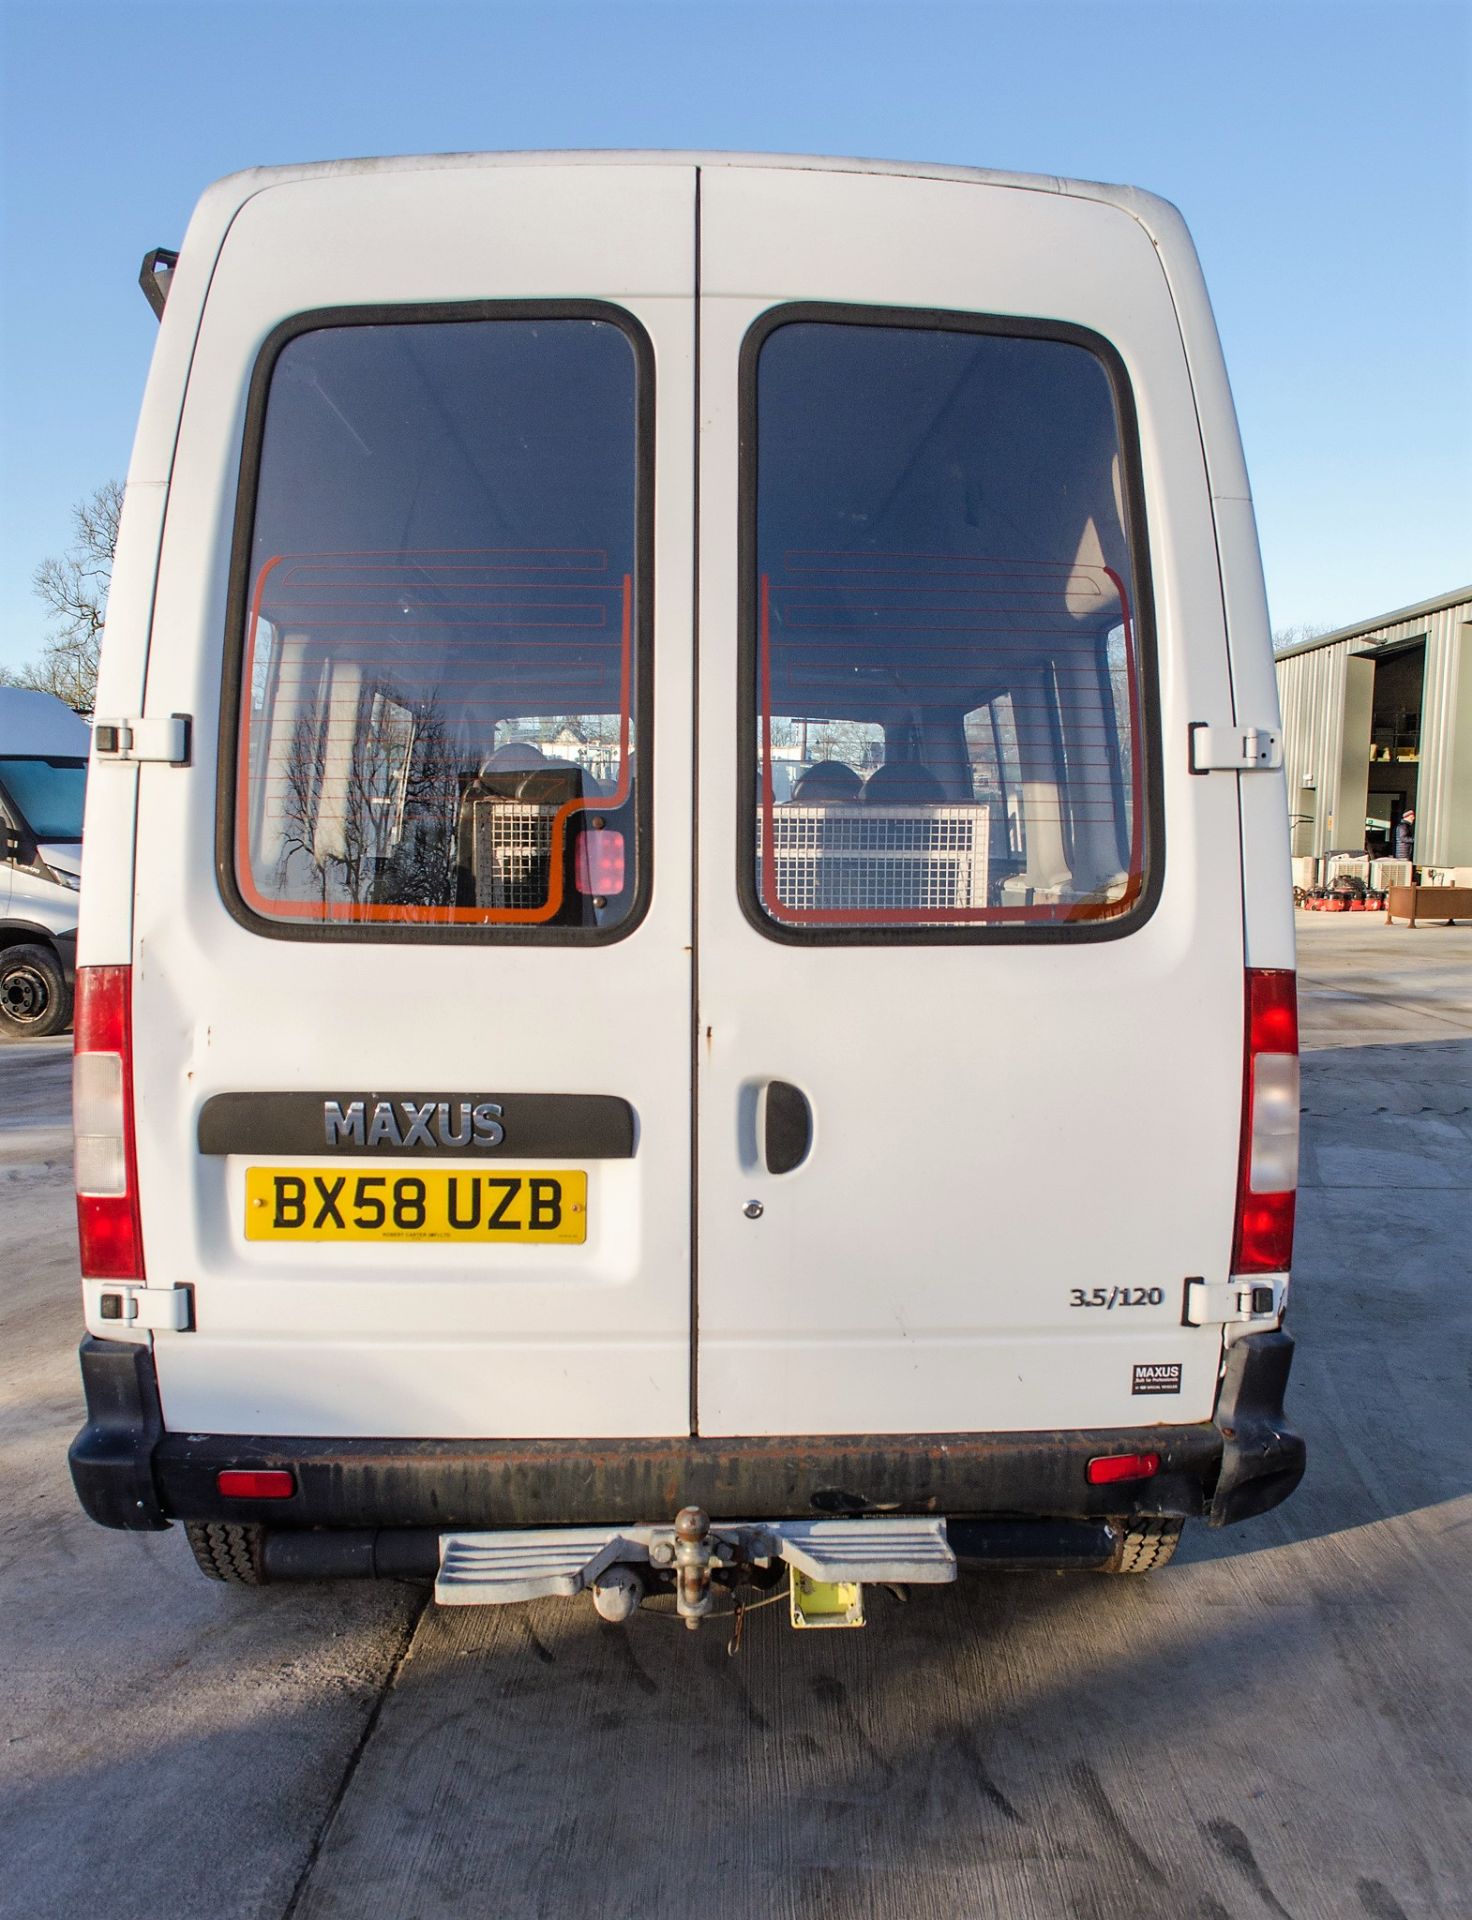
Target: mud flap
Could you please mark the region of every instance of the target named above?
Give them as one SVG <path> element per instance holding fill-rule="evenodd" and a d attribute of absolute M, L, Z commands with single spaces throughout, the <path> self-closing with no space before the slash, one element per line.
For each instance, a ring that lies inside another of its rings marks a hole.
<path fill-rule="evenodd" d="M 1294 1350 L 1294 1340 L 1282 1329 L 1244 1335 L 1228 1349 L 1215 1420 L 1223 1442 L 1222 1464 L 1209 1510 L 1210 1525 L 1218 1528 L 1268 1511 L 1290 1496 L 1303 1477 L 1306 1461 L 1305 1440 L 1288 1428 L 1283 1403 Z"/>

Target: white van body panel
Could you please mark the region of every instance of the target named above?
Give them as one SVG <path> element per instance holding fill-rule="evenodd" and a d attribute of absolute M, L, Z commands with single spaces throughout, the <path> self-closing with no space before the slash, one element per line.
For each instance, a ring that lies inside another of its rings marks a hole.
<path fill-rule="evenodd" d="M 689 748 L 691 568 L 694 170 L 607 168 L 319 175 L 254 194 L 234 219 L 212 278 L 179 434 L 148 663 L 147 710 L 195 715 L 193 766 L 141 769 L 133 988 L 140 1126 L 139 1174 L 149 1275 L 195 1286 L 197 1330 L 155 1340 L 166 1423 L 202 1432 L 406 1436 L 673 1434 L 687 1430 L 689 1385 Z M 285 318 L 326 306 L 614 294 L 648 332 L 657 364 L 655 599 L 661 866 L 652 910 L 629 938 L 600 950 L 298 943 L 250 932 L 227 913 L 216 882 L 214 824 L 221 653 L 197 636 L 224 634 L 230 541 L 247 385 L 263 340 Z M 637 1157 L 590 1166 L 588 1244 L 539 1248 L 520 1263 L 509 1248 L 363 1246 L 294 1248 L 242 1240 L 244 1161 L 201 1157 L 195 1141 L 199 1110 L 211 1093 L 359 1085 L 470 1086 L 619 1094 L 635 1106 L 641 1134 Z"/>
<path fill-rule="evenodd" d="M 183 399 L 202 308 L 223 236 L 241 200 L 231 181 L 221 181 L 204 193 L 193 214 L 160 323 L 131 454 L 108 597 L 106 637 L 99 664 L 95 711 L 124 717 L 142 713 L 155 582 Z M 90 764 L 85 839 L 91 851 L 78 942 L 90 965 L 127 965 L 131 959 L 138 766 L 130 761 L 94 758 Z"/>
<path fill-rule="evenodd" d="M 917 180 L 710 166 L 702 176 L 702 369 L 702 400 L 700 1028 L 700 1421 L 702 1433 L 905 1432 L 1123 1424 L 1168 1411 L 1131 1393 L 1135 1364 L 1182 1362 L 1170 1419 L 1208 1418 L 1216 1392 L 1221 1330 L 1181 1326 L 1185 1276 L 1227 1279 L 1240 1116 L 1243 974 L 1236 779 L 1187 774 L 1188 724 L 1231 708 L 1208 490 L 1185 358 L 1155 247 L 1134 218 L 1066 197 Z M 797 298 L 1042 316 L 1096 328 L 1124 356 L 1138 408 L 1160 653 L 1166 835 L 1164 894 L 1147 923 L 1117 939 L 1079 946 L 796 948 L 777 945 L 747 923 L 728 883 L 737 774 L 726 710 L 736 673 L 738 415 L 731 373 L 747 328 L 769 306 Z M 742 1151 L 740 1113 L 759 1084 L 778 1077 L 801 1087 L 814 1107 L 814 1149 L 797 1171 L 773 1178 Z M 1069 1306 L 1073 1287 L 1162 1286 L 1162 1306 L 1124 1312 Z"/>
<path fill-rule="evenodd" d="M 1217 497 L 1213 503 L 1228 624 L 1233 643 L 1233 680 L 1237 717 L 1242 724 L 1269 728 L 1281 735 L 1281 712 L 1253 507 L 1250 498 Z M 1280 883 L 1290 852 L 1286 774 L 1282 767 L 1238 780 L 1241 813 L 1243 896 L 1246 959 L 1248 967 L 1291 970 L 1297 965 L 1292 891 Z"/>
<path fill-rule="evenodd" d="M 1243 964 L 1292 966 L 1280 776 L 1187 773 L 1188 726 L 1276 720 L 1245 471 L 1196 256 L 1173 208 L 1130 190 L 956 168 L 782 157 L 591 153 L 430 157 L 251 171 L 219 183 L 201 201 L 172 282 L 129 482 L 98 710 L 194 716 L 191 766 L 94 766 L 82 963 L 133 963 L 139 1176 L 149 1281 L 194 1287 L 196 1327 L 153 1337 L 166 1426 L 201 1433 L 455 1438 L 685 1434 L 719 1435 L 1015 1431 L 1209 1420 L 1221 1367 L 1222 1329 L 1181 1325 L 1185 1279 L 1227 1279 L 1241 1117 Z M 315 308 L 520 298 L 614 300 L 645 328 L 655 349 L 655 889 L 649 914 L 627 938 L 595 950 L 284 941 L 247 928 L 226 911 L 215 873 L 215 800 L 228 578 L 247 390 L 260 347 L 280 322 Z M 1119 937 L 1074 945 L 786 946 L 744 916 L 735 891 L 741 343 L 754 320 L 787 300 L 1018 315 L 1095 329 L 1122 355 L 1137 406 L 1159 659 L 1165 885 L 1151 915 Z M 388 1087 L 471 1085 L 620 1094 L 638 1114 L 637 1155 L 588 1166 L 590 1241 L 516 1259 L 503 1248 L 286 1247 L 243 1240 L 244 1160 L 199 1154 L 197 1116 L 212 1093 L 366 1084 Z M 804 1089 L 816 1121 L 808 1160 L 781 1177 L 760 1167 L 749 1120 L 758 1088 L 777 1078 Z M 1071 1291 L 1151 1284 L 1165 1301 L 1126 1313 L 1070 1306 Z M 699 236 L 699 710 L 693 666 L 697 232 Z M 1135 1399 L 1132 1368 L 1180 1363 L 1179 1395 Z M 1234 690 L 1222 593 L 1243 637 Z"/>
<path fill-rule="evenodd" d="M 79 952 L 86 952 L 88 965 L 126 965 L 131 961 L 138 764 L 93 754 L 89 764 L 84 839 L 88 854 L 79 928 Z M 122 716 L 141 714 L 152 598 L 167 496 L 166 482 L 130 479 L 126 485 L 109 593 L 106 641 L 101 654 L 96 695 L 97 711 Z M 177 410 L 182 393 L 182 381 L 156 403 Z M 149 393 L 155 392 L 158 360 Z M 151 418 L 147 405 L 142 420 Z"/>
<path fill-rule="evenodd" d="M 1139 219 L 1157 247 L 1179 321 L 1186 352 L 1210 484 L 1227 627 L 1235 720 L 1242 725 L 1280 730 L 1279 693 L 1273 663 L 1270 623 L 1250 488 L 1230 386 L 1204 278 L 1183 218 L 1171 203 L 1136 190 L 1065 181 L 1065 192 L 1122 206 Z M 1245 958 L 1250 968 L 1293 970 L 1296 960 L 1291 893 L 1280 881 L 1289 850 L 1286 775 L 1281 769 L 1260 771 L 1240 782 Z"/>

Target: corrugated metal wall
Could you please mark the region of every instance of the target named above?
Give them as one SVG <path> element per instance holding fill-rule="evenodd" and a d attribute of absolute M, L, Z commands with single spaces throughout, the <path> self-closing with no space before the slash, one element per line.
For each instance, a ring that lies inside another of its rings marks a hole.
<path fill-rule="evenodd" d="M 1347 659 L 1390 643 L 1426 640 L 1424 687 L 1420 719 L 1415 856 L 1420 866 L 1472 865 L 1472 597 L 1379 627 L 1353 630 L 1347 638 L 1331 639 L 1279 658 L 1277 671 L 1284 726 L 1284 753 L 1290 814 L 1299 815 L 1304 780 L 1315 782 L 1316 814 L 1311 835 L 1301 830 L 1294 834 L 1294 851 L 1320 855 L 1329 848 L 1357 845 L 1363 838 L 1363 819 L 1340 819 L 1340 791 L 1344 754 L 1360 745 L 1344 738 Z M 1368 733 L 1362 743 L 1368 760 Z"/>
<path fill-rule="evenodd" d="M 1279 661 L 1277 668 L 1284 729 L 1284 756 L 1293 853 L 1321 855 L 1330 847 L 1353 843 L 1353 837 L 1362 831 L 1362 822 L 1353 822 L 1350 838 L 1336 837 L 1339 821 L 1339 788 L 1348 654 L 1360 647 L 1357 641 L 1327 646 Z M 1314 814 L 1311 828 L 1302 823 L 1303 814 Z M 1311 796 L 1302 791 L 1307 785 L 1313 788 Z"/>

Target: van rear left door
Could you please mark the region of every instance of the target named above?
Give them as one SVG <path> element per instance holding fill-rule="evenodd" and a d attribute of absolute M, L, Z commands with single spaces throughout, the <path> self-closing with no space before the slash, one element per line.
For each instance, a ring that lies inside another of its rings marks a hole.
<path fill-rule="evenodd" d="M 141 769 L 133 981 L 140 1194 L 148 1274 L 194 1287 L 195 1329 L 155 1339 L 165 1423 L 198 1432 L 447 1437 L 684 1433 L 689 1357 L 689 717 L 694 170 L 681 166 L 384 166 L 276 184 L 243 198 L 216 264 L 193 360 L 172 479 L 147 678 L 147 711 L 194 715 L 194 764 Z"/>

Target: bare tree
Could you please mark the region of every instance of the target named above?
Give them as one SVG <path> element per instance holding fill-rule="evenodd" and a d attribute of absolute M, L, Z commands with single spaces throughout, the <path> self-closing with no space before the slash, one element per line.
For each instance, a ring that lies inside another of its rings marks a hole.
<path fill-rule="evenodd" d="M 285 823 L 274 883 L 286 898 L 300 898 L 306 886 L 321 903 L 384 904 L 408 908 L 441 908 L 455 905 L 459 792 L 456 757 L 436 698 L 405 705 L 376 685 L 358 692 L 349 737 L 330 743 L 331 696 L 297 718 L 286 774 Z"/>
<path fill-rule="evenodd" d="M 1306 624 L 1274 629 L 1272 636 L 1274 653 L 1278 654 L 1291 647 L 1319 637 L 1334 630 L 1322 624 L 1306 623 Z"/>
<path fill-rule="evenodd" d="M 17 669 L 0 669 L 0 683 L 51 693 L 86 715 L 94 706 L 98 664 L 123 496 L 123 484 L 110 480 L 73 508 L 73 541 L 64 554 L 43 560 L 33 575 L 33 588 L 46 606 L 52 629 L 39 656 Z"/>

